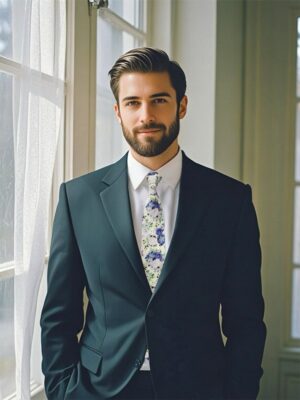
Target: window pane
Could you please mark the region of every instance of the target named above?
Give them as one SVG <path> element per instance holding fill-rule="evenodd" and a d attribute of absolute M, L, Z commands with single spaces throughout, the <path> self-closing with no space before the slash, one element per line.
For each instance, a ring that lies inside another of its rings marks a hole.
<path fill-rule="evenodd" d="M 64 31 L 64 19 L 65 7 L 64 2 L 51 0 L 35 1 L 28 7 L 27 1 L 19 0 L 0 0 L 0 55 L 10 58 L 17 62 L 21 61 L 31 68 L 52 76 L 55 75 L 63 79 L 64 75 L 64 55 L 62 50 L 65 46 L 63 44 L 65 37 L 59 33 Z M 24 37 L 30 36 L 30 46 L 24 46 Z M 58 60 L 58 64 L 53 64 L 53 59 L 55 53 Z M 29 24 L 26 14 L 30 7 Z M 52 27 L 54 23 L 59 30 L 54 31 Z"/>
<path fill-rule="evenodd" d="M 300 182 L 300 103 L 297 103 L 296 118 L 296 132 L 295 155 L 295 180 L 298 182 Z"/>
<path fill-rule="evenodd" d="M 12 29 L 11 6 L 11 0 L 0 0 L 0 55 L 10 58 L 12 57 Z"/>
<path fill-rule="evenodd" d="M 121 17 L 137 28 L 141 30 L 145 31 L 144 21 L 143 14 L 143 10 L 144 0 L 109 0 L 109 8 Z"/>
<path fill-rule="evenodd" d="M 295 187 L 294 206 L 294 230 L 293 259 L 293 263 L 296 264 L 300 265 L 300 186 Z"/>
<path fill-rule="evenodd" d="M 124 139 L 119 125 L 114 114 L 113 106 L 115 101 L 110 89 L 108 72 L 118 57 L 125 52 L 132 48 L 143 45 L 137 39 L 123 31 L 117 29 L 104 20 L 99 17 L 97 29 L 97 88 L 96 111 L 96 152 L 95 156 L 97 169 L 116 160 L 127 150 L 127 144 Z"/>
<path fill-rule="evenodd" d="M 292 308 L 292 337 L 300 339 L 300 268 L 296 268 L 294 269 L 293 278 L 293 289 Z"/>
<path fill-rule="evenodd" d="M 13 311 L 14 297 L 14 282 L 13 277 L 9 279 L 0 280 L 0 344 L 1 342 L 0 351 L 0 399 L 4 398 L 15 391 L 15 367 L 14 344 L 14 320 L 13 322 L 14 315 Z"/>
<path fill-rule="evenodd" d="M 297 21 L 297 91 L 297 97 L 300 97 L 300 18 L 298 18 Z"/>
<path fill-rule="evenodd" d="M 0 133 L 0 189 L 0 264 L 7 262 L 12 261 L 14 256 L 13 252 L 14 218 L 14 162 L 13 139 L 13 126 L 12 103 L 12 89 L 13 77 L 4 73 L 0 73 Z"/>

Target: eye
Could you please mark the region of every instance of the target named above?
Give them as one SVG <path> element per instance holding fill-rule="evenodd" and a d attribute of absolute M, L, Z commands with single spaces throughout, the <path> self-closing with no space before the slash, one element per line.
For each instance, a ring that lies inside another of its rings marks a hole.
<path fill-rule="evenodd" d="M 139 104 L 138 101 L 134 100 L 130 100 L 132 101 L 129 101 L 126 103 L 125 104 L 126 107 L 134 107 L 138 105 Z"/>
<path fill-rule="evenodd" d="M 155 98 L 153 101 L 154 104 L 160 104 L 167 103 L 167 100 L 164 98 Z"/>

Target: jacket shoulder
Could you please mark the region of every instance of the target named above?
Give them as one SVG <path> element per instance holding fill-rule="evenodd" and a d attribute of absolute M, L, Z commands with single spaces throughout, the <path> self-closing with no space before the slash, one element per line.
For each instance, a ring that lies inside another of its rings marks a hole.
<path fill-rule="evenodd" d="M 198 182 L 206 186 L 209 186 L 216 189 L 239 190 L 244 190 L 246 186 L 250 186 L 241 181 L 227 175 L 221 172 L 201 164 L 197 163 L 184 155 L 184 162 L 186 165 L 186 170 L 191 177 L 193 182 Z"/>
<path fill-rule="evenodd" d="M 96 170 L 72 179 L 66 182 L 66 188 L 69 190 L 81 190 L 85 187 L 96 188 L 100 191 L 107 187 L 107 183 L 114 180 L 123 173 L 127 166 L 127 152 L 121 159 L 116 162 Z"/>

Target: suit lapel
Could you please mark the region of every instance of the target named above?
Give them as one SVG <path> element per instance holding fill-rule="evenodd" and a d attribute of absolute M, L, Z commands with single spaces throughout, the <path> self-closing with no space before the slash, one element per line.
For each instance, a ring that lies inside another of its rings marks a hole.
<path fill-rule="evenodd" d="M 158 281 L 155 292 L 152 297 L 160 290 L 174 268 L 177 268 L 180 260 L 184 268 L 184 254 L 196 230 L 198 235 L 201 228 L 203 218 L 213 198 L 213 190 L 206 185 L 205 173 L 205 169 L 187 158 L 183 152 L 183 161 L 180 185 L 178 208 L 175 227 L 173 235 L 161 274 Z"/>
<path fill-rule="evenodd" d="M 121 160 L 112 166 L 107 174 L 102 180 L 109 186 L 99 194 L 105 211 L 114 233 L 128 258 L 135 272 L 138 276 L 142 284 L 151 292 L 143 267 L 137 244 L 132 220 L 130 202 L 128 192 L 127 156 L 127 153 Z"/>

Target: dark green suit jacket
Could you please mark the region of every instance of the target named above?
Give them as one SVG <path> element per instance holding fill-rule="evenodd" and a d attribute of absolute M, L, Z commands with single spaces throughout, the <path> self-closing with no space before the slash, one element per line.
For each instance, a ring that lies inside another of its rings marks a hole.
<path fill-rule="evenodd" d="M 259 388 L 259 381 L 262 374 L 261 363 L 266 333 L 263 317 L 264 306 L 261 289 L 259 232 L 249 186 L 193 162 L 184 155 L 177 217 L 174 233 L 156 290 L 152 296 L 144 271 L 135 237 L 131 215 L 128 191 L 127 155 L 114 164 L 61 185 L 59 202 L 55 216 L 48 270 L 48 291 L 41 316 L 43 361 L 42 365 L 48 399 L 108 399 L 119 393 L 141 366 L 147 346 L 150 353 L 152 378 L 157 399 L 255 399 Z M 83 291 L 85 287 L 89 299 L 85 323 L 83 312 Z M 228 341 L 223 345 L 219 322 L 220 304 L 222 309 L 222 330 Z M 78 343 L 77 334 L 84 329 Z"/>

